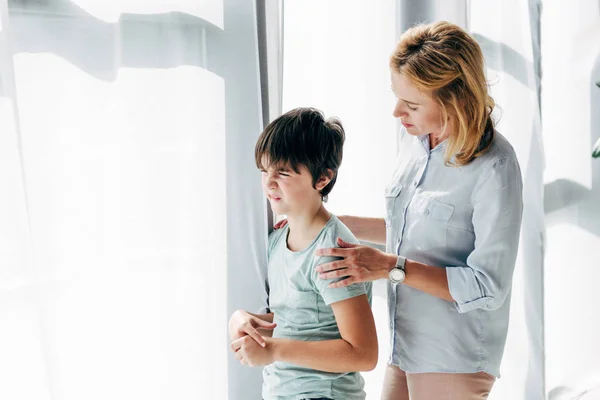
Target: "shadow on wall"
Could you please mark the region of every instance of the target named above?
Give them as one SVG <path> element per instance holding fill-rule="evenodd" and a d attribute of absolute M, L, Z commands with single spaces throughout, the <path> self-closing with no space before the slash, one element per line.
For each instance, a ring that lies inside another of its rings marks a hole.
<path fill-rule="evenodd" d="M 593 159 L 592 164 L 592 188 L 589 189 L 572 180 L 560 179 L 545 185 L 544 190 L 544 210 L 546 215 L 558 210 L 575 205 L 579 207 L 582 215 L 593 216 L 600 210 L 600 159 Z M 505 71 L 523 84 L 527 86 L 527 71 L 534 66 L 515 50 L 502 43 L 498 43 L 480 34 L 473 35 L 481 46 L 490 67 L 496 69 Z M 600 55 L 598 55 L 592 72 L 590 84 L 590 110 L 600 110 Z M 600 113 L 592 111 L 590 125 L 590 155 L 596 142 L 600 141 Z M 582 218 L 577 224 L 597 236 L 600 236 L 600 221 L 594 218 Z"/>
<path fill-rule="evenodd" d="M 578 214 L 582 217 L 577 221 L 577 225 L 600 238 L 600 159 L 594 157 L 591 161 L 592 188 L 590 189 L 570 180 L 560 179 L 545 185 L 544 201 L 545 213 L 549 214 L 560 209 L 574 206 L 578 207 Z M 596 111 L 600 109 L 600 53 L 593 67 L 589 85 L 590 91 L 590 152 L 584 155 L 589 157 L 595 145 L 600 139 L 600 113 Z M 555 222 L 551 216 L 547 220 L 550 226 Z"/>
<path fill-rule="evenodd" d="M 562 208 L 577 207 L 578 215 L 577 225 L 600 238 L 600 158 L 595 158 L 591 160 L 592 176 L 592 185 L 591 189 L 569 180 L 560 179 L 545 185 L 545 195 L 544 206 L 547 215 Z M 600 372 L 592 372 L 592 376 L 583 376 L 581 381 L 568 386 L 557 386 L 548 392 L 548 400 L 600 400 Z M 600 92 L 600 52 L 596 57 L 589 83 L 590 93 L 590 150 L 596 143 L 600 143 Z M 547 220 L 549 225 L 562 222 L 559 215 L 555 220 L 550 216 Z M 589 152 L 586 156 L 591 157 Z"/>
<path fill-rule="evenodd" d="M 11 50 L 13 55 L 20 53 L 50 53 L 65 59 L 90 75 L 105 81 L 115 81 L 119 67 L 142 68 L 173 68 L 183 65 L 190 65 L 208 69 L 205 53 L 200 50 L 204 47 L 205 35 L 220 34 L 221 29 L 198 17 L 180 12 L 173 12 L 158 14 L 122 14 L 117 22 L 111 23 L 98 19 L 77 5 L 67 0 L 54 0 L 50 2 L 31 2 L 24 0 L 8 0 L 11 35 Z M 218 71 L 211 71 L 219 75 Z"/>
<path fill-rule="evenodd" d="M 534 63 L 528 60 L 518 52 L 504 43 L 497 42 L 481 34 L 474 33 L 473 36 L 479 44 L 485 56 L 487 66 L 493 69 L 503 71 L 510 75 L 524 86 L 529 87 L 529 80 L 528 71 L 534 69 Z"/>
<path fill-rule="evenodd" d="M 562 390 L 564 388 L 559 388 L 550 392 L 550 399 L 557 398 L 556 396 L 560 396 L 562 398 L 572 400 L 596 400 L 600 399 L 600 388 L 596 388 L 584 391 L 583 393 L 575 394 L 570 393 Z"/>
<path fill-rule="evenodd" d="M 596 142 L 593 149 L 593 153 L 592 154 L 594 158 L 600 158 L 600 137 Z M 598 78 L 598 80 L 596 81 L 596 85 L 599 89 L 600 87 L 600 78 Z"/>
<path fill-rule="evenodd" d="M 590 382 L 586 384 L 580 385 L 578 389 L 568 388 L 563 386 L 557 387 L 553 389 L 549 392 L 548 399 L 551 400 L 559 399 L 564 400 L 600 400 L 600 384 L 598 379 L 596 382 Z"/>

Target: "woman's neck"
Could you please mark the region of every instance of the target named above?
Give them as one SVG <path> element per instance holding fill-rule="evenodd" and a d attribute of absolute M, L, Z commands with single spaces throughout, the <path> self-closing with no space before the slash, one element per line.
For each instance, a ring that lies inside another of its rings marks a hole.
<path fill-rule="evenodd" d="M 429 136 L 430 148 L 432 150 L 444 140 L 446 139 L 444 138 L 439 138 L 433 134 L 430 134 Z"/>
<path fill-rule="evenodd" d="M 441 143 L 447 139 L 450 135 L 450 133 L 454 131 L 455 125 L 451 119 L 445 126 L 443 131 L 439 133 L 430 133 L 429 136 L 430 150 L 432 150 Z"/>

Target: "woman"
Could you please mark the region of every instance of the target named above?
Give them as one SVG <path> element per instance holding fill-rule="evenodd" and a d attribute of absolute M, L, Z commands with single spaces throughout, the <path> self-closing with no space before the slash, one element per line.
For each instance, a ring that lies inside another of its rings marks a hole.
<path fill-rule="evenodd" d="M 392 352 L 385 377 L 382 398 L 387 400 L 486 399 L 497 377 L 507 335 L 512 277 L 517 253 L 522 212 L 522 183 L 519 165 L 513 147 L 495 130 L 491 114 L 495 104 L 487 92 L 482 52 L 476 41 L 458 26 L 445 22 L 416 26 L 403 34 L 390 60 L 392 89 L 397 99 L 393 114 L 403 125 L 397 167 L 385 192 L 387 216 L 383 219 L 346 216 L 340 218 L 360 240 L 386 244 L 386 253 L 370 247 L 337 242 L 342 248 L 318 250 L 317 256 L 337 256 L 343 259 L 316 267 L 322 279 L 348 277 L 333 285 L 341 286 L 384 278 L 389 280 L 388 289 Z"/>

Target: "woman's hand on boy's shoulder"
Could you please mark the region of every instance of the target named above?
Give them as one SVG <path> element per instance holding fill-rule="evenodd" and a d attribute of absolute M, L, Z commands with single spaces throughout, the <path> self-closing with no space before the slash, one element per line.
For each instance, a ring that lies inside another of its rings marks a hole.
<path fill-rule="evenodd" d="M 287 219 L 284 219 L 276 223 L 273 227 L 274 231 L 275 230 L 282 228 L 286 226 L 288 222 Z"/>
<path fill-rule="evenodd" d="M 372 281 L 388 277 L 390 260 L 398 257 L 383 252 L 369 246 L 350 243 L 346 242 L 341 238 L 337 238 L 338 248 L 323 248 L 316 250 L 315 257 L 338 257 L 338 260 L 317 265 L 315 269 L 321 279 L 327 279 L 345 278 L 329 285 L 330 288 L 337 288 L 347 286 L 355 283 Z"/>

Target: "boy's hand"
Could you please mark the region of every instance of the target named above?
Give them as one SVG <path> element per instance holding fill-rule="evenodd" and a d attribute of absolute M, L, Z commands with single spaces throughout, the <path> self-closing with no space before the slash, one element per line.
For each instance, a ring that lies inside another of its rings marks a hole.
<path fill-rule="evenodd" d="M 241 364 L 251 366 L 249 367 L 269 365 L 275 361 L 272 342 L 265 347 L 264 348 L 257 344 L 258 343 L 249 336 L 244 336 L 232 342 L 231 347 L 232 351 L 235 353 L 235 357 L 239 360 Z"/>
<path fill-rule="evenodd" d="M 270 330 L 276 327 L 276 323 L 270 323 L 254 316 L 243 310 L 238 310 L 232 314 L 229 323 L 229 329 L 230 339 L 234 341 L 243 337 L 248 336 L 252 338 L 257 343 L 263 347 L 266 345 L 265 339 L 257 330 L 257 328 Z"/>

